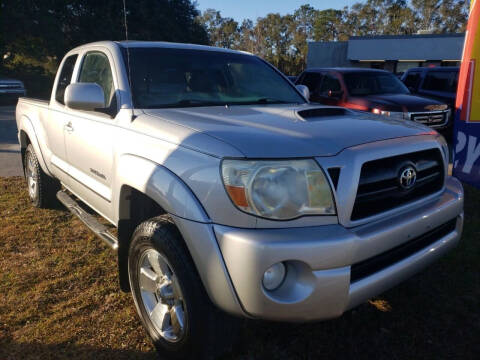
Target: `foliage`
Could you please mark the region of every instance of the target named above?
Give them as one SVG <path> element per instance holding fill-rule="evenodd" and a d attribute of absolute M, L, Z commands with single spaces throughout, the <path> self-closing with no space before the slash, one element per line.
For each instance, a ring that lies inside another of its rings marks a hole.
<path fill-rule="evenodd" d="M 52 76 L 64 54 L 72 48 L 85 43 L 103 40 L 125 40 L 125 35 L 123 0 L 0 0 L 0 72 L 11 73 L 23 66 L 41 67 Z M 208 43 L 208 38 L 205 29 L 197 20 L 199 13 L 191 0 L 126 0 L 129 39 L 133 39 L 181 42 Z"/>
<path fill-rule="evenodd" d="M 414 34 L 421 30 L 436 33 L 461 32 L 465 31 L 468 14 L 469 0 L 366 0 L 340 10 L 332 9 L 318 10 L 309 5 L 303 5 L 292 14 L 282 15 L 273 13 L 257 19 L 255 23 L 251 20 L 246 20 L 240 25 L 232 18 L 223 18 L 218 10 L 207 9 L 198 20 L 207 30 L 211 45 L 244 50 L 261 56 L 288 74 L 298 74 L 305 66 L 308 49 L 308 41 L 345 41 L 351 36 L 396 35 L 407 35 Z"/>
<path fill-rule="evenodd" d="M 244 50 L 261 56 L 287 74 L 297 74 L 305 67 L 309 41 L 345 41 L 351 36 L 413 34 L 423 30 L 439 33 L 465 31 L 469 0 L 366 0 L 340 10 L 332 9 L 318 10 L 309 5 L 303 5 L 291 14 L 283 15 L 272 13 L 254 21 L 247 19 L 240 24 L 232 18 L 222 17 L 219 11 L 210 8 L 200 15 L 193 0 L 126 0 L 129 39 L 157 40 L 206 44 L 228 48 Z M 122 40 L 126 38 L 122 0 L 0 0 L 0 73 L 20 78 L 38 89 L 44 88 L 53 77 L 59 62 L 67 51 L 78 45 L 99 40 Z"/>

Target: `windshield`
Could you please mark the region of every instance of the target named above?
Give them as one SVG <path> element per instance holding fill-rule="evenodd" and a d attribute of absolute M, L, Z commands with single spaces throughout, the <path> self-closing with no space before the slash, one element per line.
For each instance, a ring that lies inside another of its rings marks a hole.
<path fill-rule="evenodd" d="M 130 63 L 133 101 L 136 108 L 157 108 L 232 105 L 306 103 L 290 82 L 282 77 L 277 71 L 255 56 L 215 51 L 163 48 L 130 48 L 128 53 Z M 125 48 L 123 56 L 127 56 Z"/>
<path fill-rule="evenodd" d="M 380 72 L 356 72 L 344 74 L 345 82 L 350 95 L 353 96 L 364 96 L 380 94 L 408 94 L 410 93 L 406 86 L 395 76 L 393 74 Z"/>

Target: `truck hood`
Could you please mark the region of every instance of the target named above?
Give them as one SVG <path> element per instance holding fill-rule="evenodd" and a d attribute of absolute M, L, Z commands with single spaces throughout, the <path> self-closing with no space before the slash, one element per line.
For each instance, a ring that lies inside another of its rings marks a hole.
<path fill-rule="evenodd" d="M 371 95 L 363 97 L 352 97 L 350 102 L 366 105 L 369 108 L 373 108 L 377 107 L 383 110 L 402 112 L 405 110 L 409 112 L 420 112 L 431 111 L 431 106 L 438 107 L 444 104 L 436 100 L 424 98 L 424 97 L 408 94 L 380 94 L 376 95 Z"/>
<path fill-rule="evenodd" d="M 142 116 L 142 122 L 149 122 L 148 128 L 150 132 L 162 129 L 161 121 L 167 121 L 191 130 L 195 144 L 190 144 L 187 136 L 181 142 L 190 147 L 201 148 L 198 133 L 206 135 L 228 144 L 249 158 L 282 158 L 324 156 L 334 155 L 346 148 L 362 144 L 395 138 L 431 133 L 432 130 L 422 125 L 408 121 L 394 120 L 379 116 L 360 113 L 341 108 L 304 105 L 297 106 L 287 105 L 262 105 L 258 106 L 204 107 L 173 109 L 144 109 L 148 119 Z M 210 149 L 199 149 L 208 152 Z M 226 154 L 215 154 L 221 157 Z"/>

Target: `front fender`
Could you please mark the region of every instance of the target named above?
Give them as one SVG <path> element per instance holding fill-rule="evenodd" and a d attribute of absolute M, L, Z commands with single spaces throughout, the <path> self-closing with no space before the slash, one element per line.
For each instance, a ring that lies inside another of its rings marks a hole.
<path fill-rule="evenodd" d="M 187 185 L 176 175 L 164 166 L 142 157 L 128 154 L 120 156 L 117 167 L 118 171 L 115 194 L 121 194 L 122 187 L 128 186 L 137 190 L 157 203 L 164 210 L 171 215 L 183 237 L 204 286 L 212 302 L 222 309 L 232 314 L 240 315 L 244 314 L 232 285 L 213 231 L 211 220 L 199 201 Z M 124 290 L 129 290 L 127 261 L 129 237 L 120 240 L 119 253 L 119 261 L 120 283 Z M 121 224 L 128 221 L 130 208 L 127 201 L 119 201 L 117 217 L 119 221 L 119 234 L 120 232 Z M 133 227 L 129 228 L 125 225 L 127 229 L 126 233 L 133 231 Z"/>
<path fill-rule="evenodd" d="M 129 154 L 120 156 L 117 168 L 117 185 L 114 194 L 120 194 L 122 186 L 127 185 L 139 191 L 152 199 L 168 213 L 189 220 L 205 223 L 209 223 L 210 219 L 200 203 L 193 193 L 181 179 L 165 167 L 150 160 L 134 155 Z M 123 219 L 128 213 L 128 209 L 123 209 L 120 200 L 117 209 L 116 220 Z"/>

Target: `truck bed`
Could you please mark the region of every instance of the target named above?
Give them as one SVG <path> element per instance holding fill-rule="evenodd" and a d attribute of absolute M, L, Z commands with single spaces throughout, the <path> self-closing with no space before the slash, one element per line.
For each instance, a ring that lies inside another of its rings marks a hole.
<path fill-rule="evenodd" d="M 33 105 L 37 105 L 41 106 L 48 107 L 49 103 L 49 100 L 45 99 L 36 98 L 28 97 L 20 97 L 18 101 L 20 102 L 27 103 Z"/>

